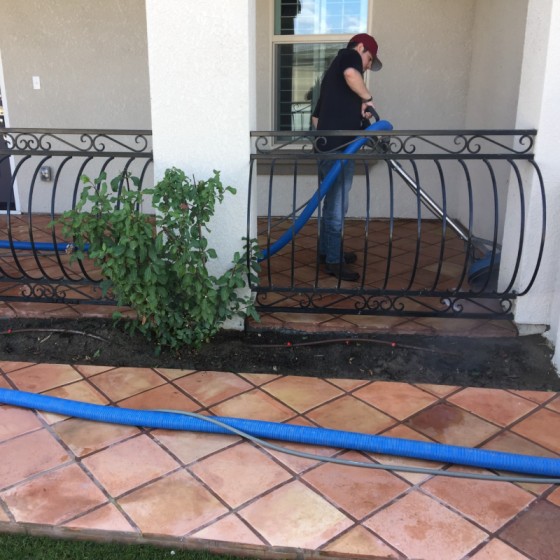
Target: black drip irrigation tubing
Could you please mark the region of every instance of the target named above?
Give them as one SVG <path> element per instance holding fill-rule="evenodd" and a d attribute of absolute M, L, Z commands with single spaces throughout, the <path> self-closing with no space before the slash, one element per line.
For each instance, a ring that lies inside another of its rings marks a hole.
<path fill-rule="evenodd" d="M 0 335 L 8 335 L 21 333 L 44 332 L 62 334 L 75 334 L 92 338 L 99 340 L 103 342 L 109 342 L 106 338 L 100 336 L 77 330 L 62 329 L 48 328 L 26 328 L 24 329 L 9 329 L 4 331 L 0 331 Z"/>
<path fill-rule="evenodd" d="M 335 339 L 324 339 L 316 341 L 296 342 L 292 342 L 264 344 L 247 344 L 252 348 L 292 348 L 305 346 L 309 346 L 333 344 L 343 344 L 350 345 L 350 343 L 364 343 L 384 345 L 396 348 L 415 350 L 457 356 L 460 354 L 443 350 L 416 346 L 398 343 L 394 341 L 386 341 L 377 339 L 363 338 L 337 338 Z"/>

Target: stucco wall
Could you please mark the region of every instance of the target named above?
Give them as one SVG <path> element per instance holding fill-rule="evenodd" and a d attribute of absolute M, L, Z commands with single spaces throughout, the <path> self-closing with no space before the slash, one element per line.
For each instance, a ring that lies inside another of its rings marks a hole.
<path fill-rule="evenodd" d="M 514 129 L 519 91 L 528 0 L 477 0 L 474 7 L 474 18 L 471 36 L 471 55 L 464 129 Z M 495 209 L 491 193 L 493 186 L 488 171 L 482 166 L 480 171 L 472 174 L 472 185 L 476 211 L 474 225 L 474 230 L 483 237 L 490 237 L 494 226 L 494 215 Z M 494 171 L 499 203 L 497 207 L 499 227 L 498 238 L 502 239 L 511 168 L 507 165 L 496 165 Z M 451 189 L 449 202 L 456 216 L 464 223 L 468 223 L 468 199 L 466 189 Z M 503 137 L 505 144 L 509 143 L 507 138 Z"/>
<path fill-rule="evenodd" d="M 7 109 L 7 126 L 15 128 L 128 129 L 151 129 L 151 119 L 145 5 L 144 0 L 99 0 L 92 2 L 77 0 L 26 0 L 22 2 L 0 0 L 0 52 L 2 61 L 4 104 Z M 16 182 L 16 190 L 22 211 L 50 212 L 53 182 L 38 182 L 33 193 L 32 208 L 28 207 L 28 195 L 34 170 L 39 160 L 38 156 L 26 163 L 19 171 Z M 58 183 L 54 208 L 57 213 L 69 208 L 80 164 L 75 160 L 66 165 Z M 92 163 L 86 171 L 93 179 L 97 174 L 100 166 Z M 56 158 L 47 162 L 55 172 L 62 158 Z M 40 81 L 40 89 L 34 89 L 32 79 L 36 75 Z M 108 169 L 108 173 L 117 174 L 124 164 L 118 169 Z"/>
<path fill-rule="evenodd" d="M 9 123 L 11 127 L 72 128 L 110 128 L 147 129 L 151 128 L 145 11 L 144 0 L 98 0 L 91 2 L 76 0 L 26 0 L 22 1 L 0 0 L 0 51 L 2 59 Z M 40 77 L 41 89 L 35 90 L 32 83 L 32 76 Z"/>
<path fill-rule="evenodd" d="M 528 0 L 477 0 L 475 7 L 475 15 L 471 38 L 472 42 L 472 55 L 469 76 L 465 124 L 467 128 L 495 129 L 500 128 L 515 128 L 516 112 L 518 99 Z"/>

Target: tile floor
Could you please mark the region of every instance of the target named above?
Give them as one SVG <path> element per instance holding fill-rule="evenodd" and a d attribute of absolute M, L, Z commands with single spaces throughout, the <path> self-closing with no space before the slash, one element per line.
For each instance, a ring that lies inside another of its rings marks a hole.
<path fill-rule="evenodd" d="M 548 484 L 474 480 L 405 472 L 350 467 L 292 456 L 259 447 L 236 436 L 179 432 L 97 423 L 0 404 L 0 531 L 27 531 L 39 534 L 107 540 L 149 540 L 170 545 L 231 552 L 258 558 L 377 558 L 445 560 L 557 560 L 560 547 L 560 487 Z M 549 393 L 350 380 L 220 372 L 57 364 L 0 362 L 0 388 L 23 390 L 104 405 L 135 408 L 169 408 L 205 414 L 259 419 L 284 423 L 352 430 L 395 437 L 560 458 L 560 395 Z M 278 313 L 264 315 L 261 323 L 247 325 L 251 329 L 287 328 L 312 331 L 379 332 L 484 336 L 516 336 L 515 326 L 505 321 L 309 315 Z M 0 304 L 0 317 L 107 317 L 113 307 L 12 302 Z M 428 466 L 441 470 L 468 471 L 465 467 L 330 448 L 285 444 L 317 455 L 393 465 Z"/>
<path fill-rule="evenodd" d="M 173 546 L 227 551 L 258 558 L 349 557 L 354 558 L 544 560 L 557 559 L 560 548 L 560 488 L 549 484 L 485 481 L 350 467 L 287 455 L 262 448 L 235 435 L 200 434 L 100 423 L 1 405 L 0 416 L 0 530 L 101 539 L 150 539 Z M 554 393 L 456 387 L 338 379 L 184 370 L 0 362 L 0 386 L 98 404 L 141 409 L 172 409 L 309 426 L 319 426 L 395 437 L 558 458 L 560 454 L 560 396 Z M 299 444 L 285 446 L 323 456 L 394 465 L 429 466 L 439 470 L 486 471 L 438 463 Z"/>
<path fill-rule="evenodd" d="M 317 222 L 311 219 L 298 233 L 294 244 L 290 243 L 261 265 L 260 288 L 267 291 L 259 294 L 257 301 L 263 306 L 269 306 L 273 312 L 261 312 L 260 329 L 275 329 L 282 328 L 320 332 L 376 332 L 389 330 L 394 334 L 436 334 L 443 331 L 449 334 L 475 334 L 479 336 L 508 336 L 517 334 L 510 322 L 496 319 L 495 311 L 500 311 L 498 300 L 473 297 L 469 299 L 461 298 L 456 301 L 467 312 L 489 315 L 482 319 L 455 319 L 412 316 L 371 316 L 344 314 L 326 314 L 319 311 L 322 306 L 329 305 L 344 310 L 364 307 L 365 300 L 351 290 L 384 290 L 395 294 L 402 290 L 404 295 L 396 299 L 395 308 L 401 307 L 410 312 L 449 311 L 445 298 L 426 295 L 404 296 L 405 291 L 441 292 L 461 285 L 463 291 L 482 288 L 469 287 L 466 281 L 465 244 L 449 229 L 444 233 L 438 220 L 422 220 L 421 243 L 418 242 L 418 223 L 414 220 L 395 220 L 392 225 L 386 220 L 371 220 L 368 225 L 362 220 L 346 220 L 344 238 L 345 249 L 355 251 L 358 261 L 350 267 L 361 275 L 358 282 L 341 282 L 326 273 L 323 266 L 317 266 Z M 370 308 L 389 308 L 388 298 L 374 296 L 366 301 Z M 267 247 L 267 220 L 259 219 L 260 247 Z M 290 225 L 290 221 L 276 223 L 270 241 L 277 239 Z M 294 313 L 289 310 L 298 307 L 317 309 L 316 313 Z M 346 290 L 341 294 L 327 293 L 332 288 Z M 324 290 L 308 299 L 311 294 L 304 290 Z"/>

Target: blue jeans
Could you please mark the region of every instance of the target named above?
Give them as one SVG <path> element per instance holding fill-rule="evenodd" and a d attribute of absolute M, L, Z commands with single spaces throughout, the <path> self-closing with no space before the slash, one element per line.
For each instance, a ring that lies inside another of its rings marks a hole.
<path fill-rule="evenodd" d="M 349 199 L 349 194 L 352 184 L 355 166 L 355 160 L 347 160 L 328 192 L 323 201 L 320 223 L 320 234 L 319 251 L 321 255 L 326 255 L 326 263 L 336 263 L 343 262 L 342 234 L 344 219 L 348 209 Z M 319 164 L 319 174 L 321 182 L 325 179 L 330 170 L 339 160 L 322 160 Z"/>

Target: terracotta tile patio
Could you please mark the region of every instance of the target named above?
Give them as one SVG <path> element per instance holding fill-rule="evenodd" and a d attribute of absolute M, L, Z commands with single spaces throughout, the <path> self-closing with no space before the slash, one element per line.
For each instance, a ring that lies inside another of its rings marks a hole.
<path fill-rule="evenodd" d="M 262 558 L 336 558 L 554 560 L 560 547 L 560 488 L 549 484 L 488 481 L 343 466 L 266 450 L 237 436 L 180 432 L 99 423 L 2 405 L 0 416 L 0 530 L 105 540 L 151 540 L 174 547 L 194 547 Z M 173 408 L 205 414 L 255 418 L 308 426 L 321 426 L 404 438 L 559 458 L 560 395 L 552 393 L 338 379 L 162 369 L 0 362 L 0 388 L 25 390 L 101 404 L 140 408 Z M 473 472 L 484 470 L 355 451 L 288 443 L 285 447 L 350 460 Z"/>

